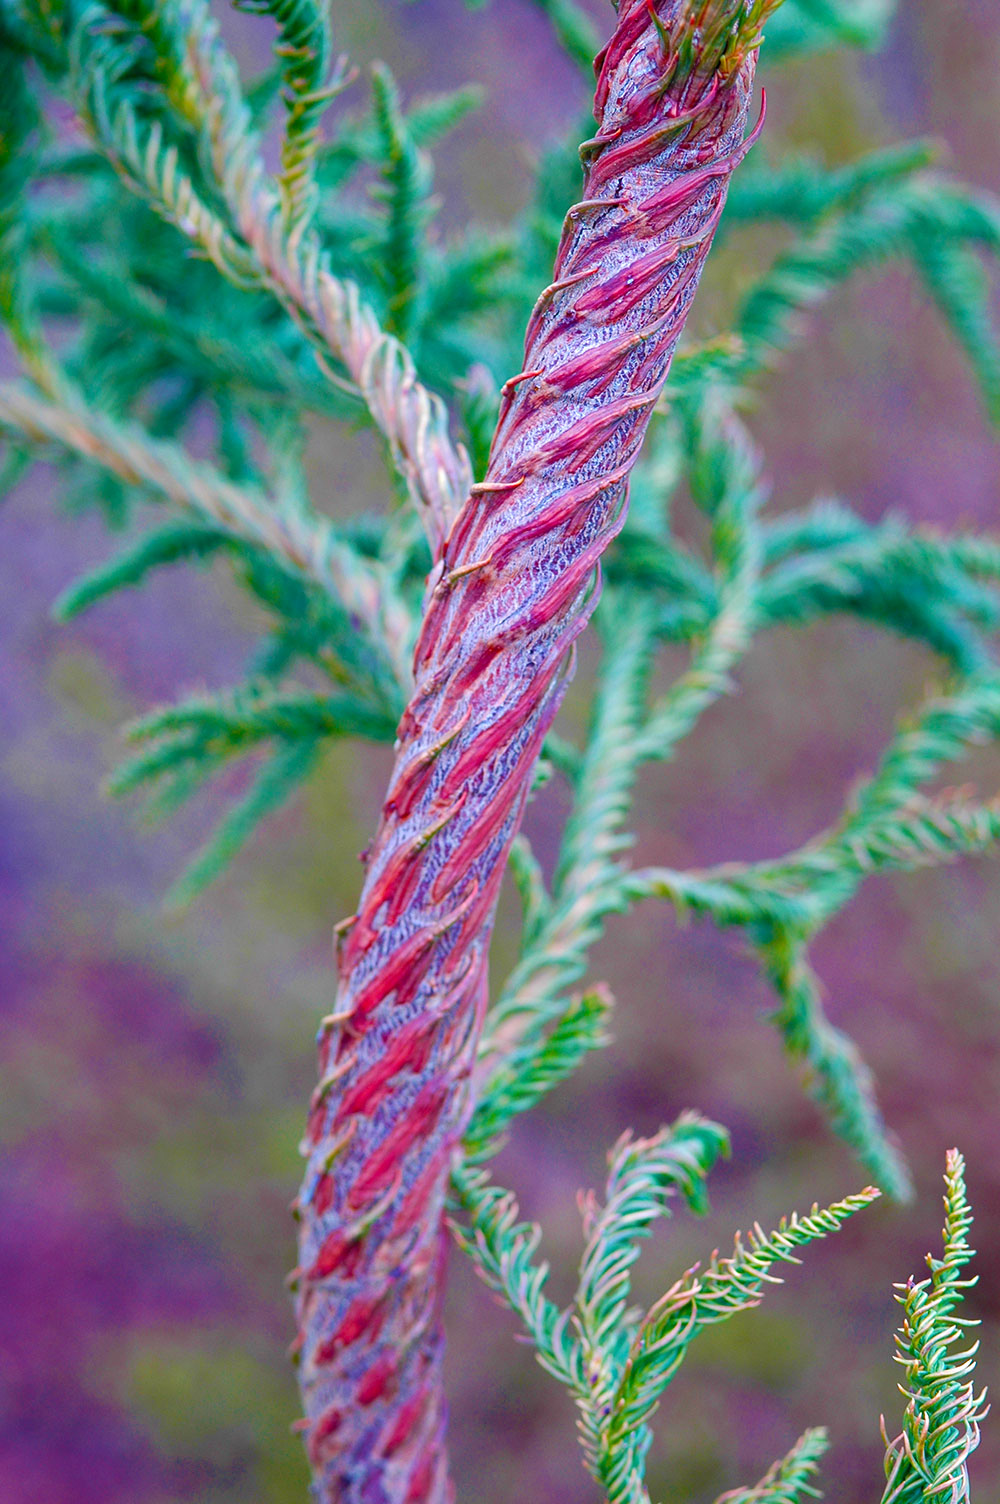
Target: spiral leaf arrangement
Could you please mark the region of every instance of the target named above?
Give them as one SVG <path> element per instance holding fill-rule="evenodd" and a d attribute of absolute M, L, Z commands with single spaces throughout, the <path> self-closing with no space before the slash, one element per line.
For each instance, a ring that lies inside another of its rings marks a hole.
<path fill-rule="evenodd" d="M 300 1361 L 311 1459 L 325 1498 L 447 1498 L 440 1329 L 445 1196 L 450 1164 L 471 1110 L 470 1082 L 484 1014 L 487 948 L 504 862 L 519 823 L 534 766 L 559 702 L 568 652 L 596 604 L 595 566 L 623 522 L 627 480 L 682 329 L 744 141 L 757 42 L 753 16 L 706 6 L 707 30 L 680 4 L 654 6 L 623 4 L 614 35 L 597 61 L 596 136 L 582 148 L 586 174 L 582 200 L 568 213 L 554 272 L 528 323 L 523 370 L 506 382 L 487 472 L 454 523 L 436 571 L 415 656 L 415 690 L 399 727 L 397 755 L 357 914 L 341 928 L 338 1003 L 320 1038 L 321 1077 L 307 1131 L 308 1168 L 300 1198 Z"/>

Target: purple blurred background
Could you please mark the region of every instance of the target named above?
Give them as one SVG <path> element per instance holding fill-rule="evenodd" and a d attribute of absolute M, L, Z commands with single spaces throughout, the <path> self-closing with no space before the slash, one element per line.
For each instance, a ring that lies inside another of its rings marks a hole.
<path fill-rule="evenodd" d="M 309 791 L 191 912 L 168 918 L 159 901 L 218 805 L 217 794 L 156 830 L 98 792 L 121 750 L 116 728 L 151 703 L 238 677 L 257 623 L 222 573 L 165 572 L 138 595 L 104 604 L 71 629 L 53 626 L 47 608 L 59 589 L 110 548 L 99 522 L 58 517 L 48 477 L 36 470 L 7 505 L 0 523 L 2 783 L 0 787 L 0 1498 L 7 1504 L 300 1504 L 306 1495 L 293 1380 L 283 1354 L 293 1331 L 282 1279 L 294 1260 L 289 1204 L 299 1179 L 296 1147 L 313 1073 L 312 1032 L 331 995 L 330 925 L 352 906 L 387 767 L 386 754 L 334 749 Z M 757 1477 L 807 1424 L 829 1424 L 828 1493 L 845 1504 L 881 1493 L 880 1410 L 898 1424 L 891 1289 L 938 1243 L 943 1152 L 956 1142 L 969 1159 L 981 1282 L 970 1303 L 984 1319 L 981 1378 L 1000 1384 L 1000 954 L 1000 867 L 986 860 L 868 885 L 816 948 L 831 1013 L 863 1046 L 918 1179 L 914 1207 L 874 1209 L 814 1251 L 762 1308 L 702 1338 L 670 1392 L 658 1425 L 649 1485 L 663 1504 L 692 1504 Z M 710 1221 L 669 1223 L 643 1256 L 638 1289 L 650 1297 L 738 1226 L 855 1189 L 864 1177 L 803 1098 L 764 1019 L 770 997 L 737 940 L 650 906 L 613 925 L 593 965 L 619 998 L 614 1044 L 516 1132 L 497 1170 L 544 1225 L 556 1296 L 565 1296 L 580 1244 L 575 1190 L 600 1181 L 605 1150 L 627 1124 L 646 1132 L 693 1105 L 731 1126 L 734 1160 L 717 1174 Z M 752 423 L 767 452 L 778 507 L 840 493 L 873 519 L 892 509 L 945 525 L 995 526 L 999 443 L 984 421 L 965 365 L 904 272 L 860 276 L 813 320 L 811 337 L 770 381 Z M 780 853 L 823 825 L 935 673 L 927 655 L 855 624 L 838 621 L 760 641 L 739 677 L 739 693 L 712 710 L 671 767 L 648 773 L 640 789 L 638 857 L 683 865 Z M 528 0 L 500 0 L 472 15 L 456 0 L 334 4 L 340 42 L 360 63 L 381 55 L 397 70 L 405 93 L 482 80 L 489 100 L 444 152 L 438 175 L 448 218 L 503 222 L 526 202 L 533 158 L 581 116 L 586 94 Z M 881 57 L 809 59 L 772 76 L 771 139 L 838 158 L 915 133 L 941 137 L 955 172 L 1000 191 L 1000 17 L 988 0 L 931 0 L 904 10 Z M 453 1446 L 459 1499 L 494 1504 L 519 1499 L 584 1504 L 598 1496 L 579 1463 L 570 1403 L 514 1338 L 514 1326 L 456 1255 L 450 1297 Z M 312 455 L 319 495 L 334 482 L 340 505 L 362 505 L 383 483 L 364 446 L 320 432 Z M 713 271 L 697 316 L 709 330 L 741 274 L 727 253 Z M 1000 1420 L 973 1461 L 974 1498 L 1000 1475 Z M 1000 756 L 981 754 L 955 776 L 991 793 L 1000 787 Z M 562 810 L 556 798 L 533 807 L 530 828 L 549 845 Z M 513 907 L 506 905 L 495 948 L 498 969 L 512 960 Z M 568 730 L 579 725 L 587 663 L 564 713 Z"/>

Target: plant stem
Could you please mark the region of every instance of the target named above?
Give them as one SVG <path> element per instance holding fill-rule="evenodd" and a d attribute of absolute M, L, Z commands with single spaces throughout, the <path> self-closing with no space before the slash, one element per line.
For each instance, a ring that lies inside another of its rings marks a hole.
<path fill-rule="evenodd" d="M 432 582 L 415 658 L 415 692 L 399 727 L 399 747 L 357 914 L 341 927 L 338 1004 L 320 1030 L 320 1078 L 304 1139 L 308 1163 L 300 1197 L 299 1352 L 309 1454 L 322 1504 L 442 1504 L 451 1497 L 444 1440 L 441 1309 L 446 1242 L 443 1208 L 450 1165 L 472 1105 L 469 1082 L 485 1009 L 487 951 L 503 868 L 523 811 L 534 765 L 565 685 L 568 652 L 597 602 L 596 565 L 623 522 L 628 477 L 679 337 L 722 209 L 729 177 L 743 155 L 760 9 L 730 3 L 622 0 L 614 36 L 598 60 L 597 133 L 584 147 L 585 197 L 567 214 L 552 284 L 542 293 L 528 324 L 524 370 L 506 384 L 486 479 L 474 489 L 451 530 Z"/>

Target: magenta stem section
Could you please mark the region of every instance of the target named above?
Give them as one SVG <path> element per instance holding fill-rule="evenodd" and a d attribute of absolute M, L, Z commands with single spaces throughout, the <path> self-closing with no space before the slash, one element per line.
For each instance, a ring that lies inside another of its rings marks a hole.
<path fill-rule="evenodd" d="M 398 752 L 356 915 L 340 928 L 338 1003 L 320 1032 L 320 1074 L 306 1133 L 307 1168 L 299 1200 L 300 1260 L 296 1278 L 305 1433 L 318 1497 L 324 1504 L 440 1504 L 452 1497 L 444 1440 L 441 1309 L 446 1245 L 443 1211 L 449 1168 L 470 1111 L 470 1080 L 486 1002 L 486 958 L 500 881 L 545 733 L 559 705 L 571 648 L 597 601 L 599 557 L 623 522 L 628 476 L 667 373 L 744 141 L 755 53 L 732 58 L 725 76 L 670 84 L 670 29 L 682 7 L 675 1 L 622 0 L 615 35 L 598 61 L 597 134 L 584 150 L 587 171 L 582 200 L 567 216 L 552 283 L 541 295 L 528 326 L 523 371 L 506 384 L 486 480 L 474 489 L 452 527 L 431 589 L 415 659 L 415 691 L 398 730 Z"/>

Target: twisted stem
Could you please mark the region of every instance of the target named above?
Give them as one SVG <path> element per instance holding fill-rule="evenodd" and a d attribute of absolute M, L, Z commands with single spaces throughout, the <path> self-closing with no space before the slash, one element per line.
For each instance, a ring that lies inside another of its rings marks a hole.
<path fill-rule="evenodd" d="M 523 370 L 506 383 L 488 469 L 451 527 L 431 587 L 415 658 L 415 691 L 400 725 L 397 754 L 357 913 L 341 927 L 338 1003 L 319 1031 L 320 1077 L 303 1143 L 308 1162 L 299 1201 L 298 1341 L 307 1441 L 319 1499 L 334 1504 L 444 1501 L 451 1497 L 443 1435 L 441 1306 L 446 1239 L 443 1211 L 449 1169 L 472 1106 L 470 1080 L 485 1009 L 487 951 L 504 863 L 519 824 L 537 757 L 562 695 L 569 651 L 596 604 L 598 559 L 623 522 L 628 478 L 690 307 L 735 166 L 744 154 L 760 6 L 622 0 L 614 36 L 597 61 L 596 136 L 584 146 L 585 195 L 566 217 L 552 282 L 543 292 L 528 323 Z"/>

